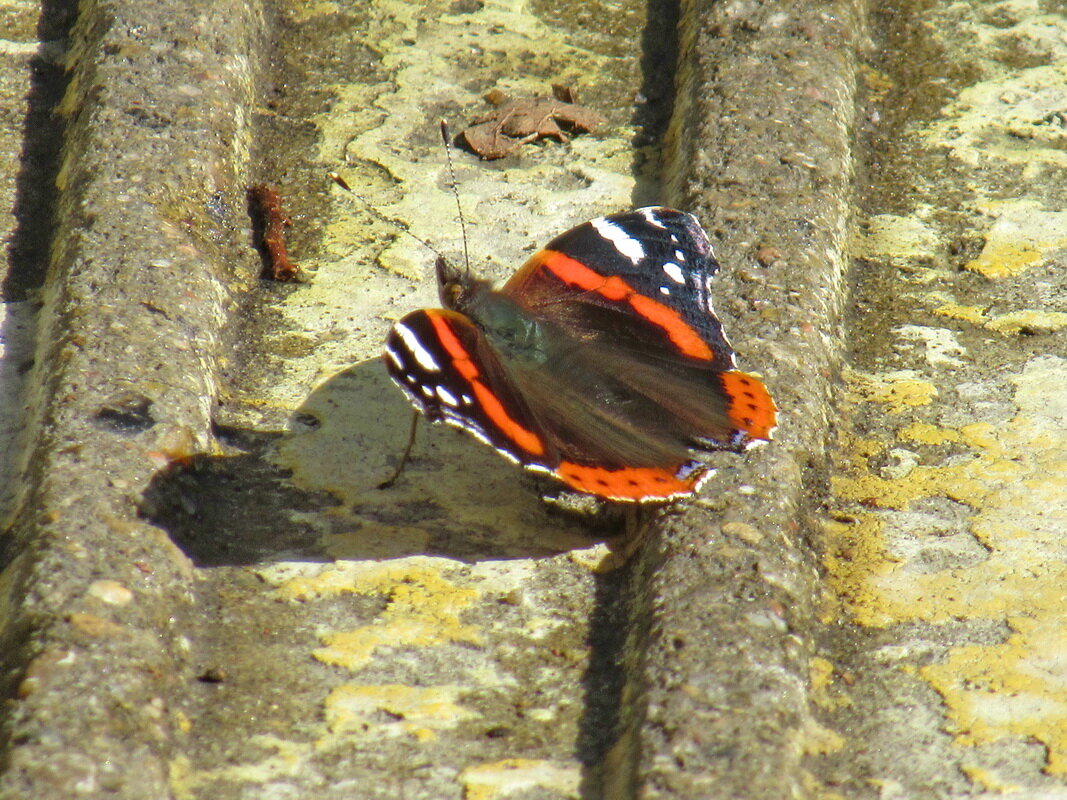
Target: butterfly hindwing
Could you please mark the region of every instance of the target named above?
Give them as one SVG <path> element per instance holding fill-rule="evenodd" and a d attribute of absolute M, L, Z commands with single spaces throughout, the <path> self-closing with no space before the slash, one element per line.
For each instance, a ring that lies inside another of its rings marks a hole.
<path fill-rule="evenodd" d="M 412 312 L 394 325 L 386 340 L 385 358 L 388 371 L 413 404 L 428 419 L 464 429 L 508 458 L 530 469 L 551 474 L 575 490 L 619 501 L 664 500 L 691 494 L 708 472 L 702 464 L 686 457 L 666 459 L 670 463 L 651 465 L 631 465 L 611 457 L 606 450 L 597 450 L 594 458 L 580 452 L 566 458 L 557 451 L 554 437 L 544 431 L 528 409 L 527 399 L 517 392 L 514 383 L 481 332 L 466 316 L 450 310 L 429 309 Z"/>

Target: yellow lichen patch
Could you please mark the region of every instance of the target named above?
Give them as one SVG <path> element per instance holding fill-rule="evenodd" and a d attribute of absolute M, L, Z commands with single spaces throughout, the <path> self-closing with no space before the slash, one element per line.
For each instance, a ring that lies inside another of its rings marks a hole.
<path fill-rule="evenodd" d="M 965 269 L 978 273 L 988 278 L 997 279 L 1015 276 L 1029 268 L 1039 265 L 1043 259 L 1043 251 L 1016 241 L 1001 241 L 988 239 L 979 257 L 967 263 Z"/>
<path fill-rule="evenodd" d="M 479 628 L 462 623 L 460 615 L 480 597 L 477 590 L 448 580 L 432 558 L 415 557 L 379 564 L 348 564 L 338 571 L 348 578 L 342 582 L 328 571 L 314 578 L 297 578 L 278 589 L 284 595 L 302 597 L 320 593 L 350 592 L 354 594 L 382 596 L 386 601 L 386 607 L 376 620 L 353 630 L 326 634 L 322 636 L 323 647 L 314 651 L 314 657 L 325 663 L 356 671 L 369 663 L 378 649 L 384 647 L 428 647 L 454 642 L 478 644 L 482 641 Z"/>
<path fill-rule="evenodd" d="M 831 710 L 852 705 L 851 697 L 840 691 L 834 682 L 835 667 L 829 660 L 819 657 L 813 657 L 809 663 L 809 678 L 811 685 L 812 698 L 816 705 L 827 710 Z"/>
<path fill-rule="evenodd" d="M 872 402 L 886 403 L 892 412 L 900 413 L 912 407 L 928 405 L 939 393 L 934 383 L 913 377 L 908 373 L 894 373 L 882 375 L 865 374 L 852 371 L 845 375 L 850 390 L 860 399 Z"/>
<path fill-rule="evenodd" d="M 464 800 L 501 800 L 517 793 L 536 788 L 547 789 L 576 800 L 580 797 L 581 770 L 577 764 L 561 764 L 554 761 L 514 758 L 481 764 L 464 769 L 458 777 L 464 788 Z"/>
<path fill-rule="evenodd" d="M 938 495 L 973 506 L 978 504 L 987 492 L 986 483 L 980 478 L 975 476 L 973 463 L 947 467 L 917 466 L 903 478 L 883 478 L 870 473 L 849 477 L 834 477 L 832 481 L 835 497 L 858 502 L 878 508 L 905 510 L 916 500 Z"/>
<path fill-rule="evenodd" d="M 322 636 L 323 647 L 313 652 L 314 656 L 325 663 L 356 670 L 366 665 L 381 647 L 426 647 L 455 642 L 478 644 L 482 641 L 479 628 L 461 622 L 461 614 L 480 598 L 479 590 L 449 579 L 446 572 L 457 567 L 457 561 L 420 555 L 384 562 L 339 562 L 333 565 L 286 569 L 282 567 L 261 571 L 262 577 L 277 584 L 277 594 L 282 598 L 293 601 L 310 601 L 343 594 L 382 597 L 386 607 L 373 622 L 350 631 L 328 633 Z"/>
<path fill-rule="evenodd" d="M 868 470 L 867 461 L 884 450 L 886 446 L 868 440 L 860 441 L 850 437 L 842 437 L 848 463 L 843 465 L 831 482 L 835 497 L 875 508 L 904 510 L 916 500 L 936 495 L 941 495 L 972 506 L 980 503 L 987 490 L 982 469 L 977 468 L 975 462 L 960 463 L 949 466 L 915 466 L 902 477 L 883 477 Z M 925 429 L 912 423 L 897 434 L 902 438 L 926 435 L 945 439 L 955 433 L 929 426 Z"/>
<path fill-rule="evenodd" d="M 1067 213 L 1059 211 L 1045 211 L 1029 201 L 1008 201 L 986 204 L 982 210 L 996 216 L 995 221 L 985 234 L 985 244 L 979 256 L 965 265 L 966 269 L 992 279 L 1001 279 L 1016 276 L 1027 269 L 1042 264 L 1057 250 L 1067 247 Z"/>
<path fill-rule="evenodd" d="M 956 647 L 946 661 L 924 667 L 920 673 L 945 699 L 950 720 L 959 743 L 965 745 L 988 744 L 1009 735 L 1041 741 L 1048 750 L 1046 772 L 1067 776 L 1067 639 L 1062 621 L 1051 617 L 1041 620 L 1022 618 L 1010 620 L 1015 632 L 1002 645 Z M 1061 566 L 1051 578 L 1063 586 L 1067 571 Z M 1053 600 L 1063 600 L 1061 591 Z"/>
<path fill-rule="evenodd" d="M 351 631 L 326 634 L 321 638 L 324 646 L 313 651 L 313 656 L 323 663 L 356 671 L 367 665 L 373 658 L 377 650 L 387 647 L 427 647 L 461 641 L 476 643 L 480 642 L 480 637 L 475 629 L 457 624 L 451 619 L 445 619 L 446 628 L 439 627 L 432 615 L 421 615 L 408 619 L 395 613 L 379 624 L 367 626 Z"/>
<path fill-rule="evenodd" d="M 974 423 L 960 427 L 959 432 L 965 444 L 975 448 L 980 448 L 998 456 L 1003 453 L 1003 447 L 998 436 L 998 428 L 990 423 Z"/>
<path fill-rule="evenodd" d="M 1062 434 L 1067 427 L 1067 360 L 1046 356 L 1034 358 L 1015 379 L 1017 414 L 1009 419 L 965 425 L 958 430 L 960 444 L 972 449 L 972 460 L 943 467 L 916 467 L 906 478 L 886 480 L 868 471 L 869 443 L 843 439 L 844 447 L 863 445 L 863 456 L 847 455 L 843 477 L 833 483 L 837 496 L 883 509 L 855 515 L 855 523 L 834 522 L 827 526 L 828 555 L 826 561 L 835 593 L 861 625 L 880 626 L 917 621 L 940 623 L 956 620 L 1002 620 L 1013 632 L 1003 643 L 954 647 L 944 661 L 923 667 L 919 674 L 941 694 L 960 745 L 986 744 L 1008 736 L 1029 738 L 1042 742 L 1048 751 L 1047 772 L 1067 775 L 1067 620 L 1063 613 L 1067 565 L 1061 554 L 1063 532 L 1067 527 L 1067 451 Z M 939 570 L 914 569 L 907 559 L 896 557 L 886 529 L 902 530 L 920 546 L 945 535 L 944 531 L 923 532 L 913 516 L 896 523 L 895 511 L 922 497 L 963 499 L 974 509 L 959 536 L 971 535 L 986 554 Z M 941 438 L 942 430 L 913 424 L 899 432 L 899 438 Z"/>
<path fill-rule="evenodd" d="M 1023 309 L 990 317 L 984 309 L 974 306 L 965 306 L 954 304 L 946 304 L 934 310 L 935 314 L 969 322 L 999 333 L 1015 335 L 1022 333 L 1031 334 L 1047 334 L 1057 332 L 1067 327 L 1067 313 L 1055 311 L 1048 311 L 1033 309 Z"/>
<path fill-rule="evenodd" d="M 193 724 L 190 718 L 183 712 L 179 710 L 175 712 L 174 717 L 177 729 L 182 733 L 188 733 L 192 730 Z"/>
<path fill-rule="evenodd" d="M 917 422 L 906 426 L 897 432 L 897 437 L 902 441 L 909 441 L 921 444 L 936 445 L 961 441 L 961 433 L 955 429 L 939 427 L 928 423 Z"/>
<path fill-rule="evenodd" d="M 344 594 L 371 595 L 379 594 L 390 595 L 396 590 L 401 593 L 413 591 L 399 587 L 423 587 L 425 591 L 452 595 L 455 588 L 464 597 L 474 594 L 472 589 L 460 589 L 444 577 L 445 571 L 456 566 L 458 562 L 448 559 L 420 556 L 414 556 L 389 561 L 375 562 L 338 562 L 323 568 L 282 578 L 277 585 L 277 594 L 282 599 L 304 601 L 321 599 Z"/>
<path fill-rule="evenodd" d="M 917 218 L 885 214 L 873 216 L 860 221 L 850 243 L 850 250 L 853 255 L 860 258 L 895 257 L 927 257 L 937 252 L 939 242 L 937 232 Z"/>
<path fill-rule="evenodd" d="M 325 702 L 326 721 L 331 733 L 369 732 L 375 735 L 410 735 L 421 741 L 436 739 L 438 731 L 452 729 L 460 723 L 479 717 L 476 712 L 459 705 L 457 701 L 463 690 L 456 686 L 414 687 L 395 684 L 375 685 L 345 684 L 331 691 Z"/>
<path fill-rule="evenodd" d="M 954 303 L 948 303 L 934 309 L 934 313 L 938 315 L 961 320 L 977 324 L 982 324 L 985 319 L 985 310 L 976 306 L 967 306 Z"/>
<path fill-rule="evenodd" d="M 824 692 L 831 682 L 834 669 L 832 662 L 822 657 L 815 657 L 809 660 L 809 678 L 814 692 Z"/>
<path fill-rule="evenodd" d="M 807 755 L 826 755 L 840 751 L 845 745 L 845 739 L 835 731 L 820 724 L 814 720 L 809 718 L 801 735 L 800 745 L 803 753 Z"/>
<path fill-rule="evenodd" d="M 877 589 L 876 577 L 892 573 L 898 562 L 887 551 L 881 536 L 882 523 L 876 514 L 858 515 L 853 523 L 829 521 L 824 524 L 825 550 L 824 562 L 827 568 L 829 585 L 833 593 L 834 605 L 841 605 L 860 625 L 881 626 L 892 622 L 892 617 L 881 609 L 882 598 Z M 834 618 L 828 615 L 827 622 Z"/>
<path fill-rule="evenodd" d="M 948 147 L 953 157 L 969 166 L 984 164 L 1020 164 L 1035 169 L 1050 165 L 1061 167 L 1067 163 L 1060 126 L 1051 124 L 1038 124 L 1039 120 L 1051 119 L 1063 106 L 1064 64 L 1055 58 L 1052 64 L 999 71 L 992 79 L 975 83 L 956 94 L 954 101 L 941 110 L 940 119 L 928 127 L 923 137 L 934 147 Z M 1062 41 L 1065 33 L 1061 14 L 1044 16 L 1044 20 L 1053 22 L 1048 29 L 1049 41 Z M 1036 20 L 1035 6 L 1027 1 L 1024 15 Z"/>
<path fill-rule="evenodd" d="M 1015 334 L 1025 332 L 1033 334 L 1042 334 L 1053 333 L 1067 327 L 1067 313 L 1046 311 L 1027 310 L 1003 314 L 991 319 L 986 323 L 986 327 L 997 332 Z"/>

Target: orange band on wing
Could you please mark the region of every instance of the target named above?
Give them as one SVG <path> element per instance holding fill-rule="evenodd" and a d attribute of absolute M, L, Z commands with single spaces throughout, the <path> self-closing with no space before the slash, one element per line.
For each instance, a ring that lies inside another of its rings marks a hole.
<path fill-rule="evenodd" d="M 726 371 L 718 376 L 730 401 L 728 415 L 737 428 L 746 432 L 750 437 L 760 439 L 769 439 L 776 424 L 776 406 L 765 386 L 758 378 L 739 371 Z"/>
<path fill-rule="evenodd" d="M 544 444 L 538 435 L 521 425 L 509 415 L 500 400 L 481 379 L 481 373 L 471 358 L 470 354 L 453 332 L 446 318 L 441 314 L 428 309 L 426 315 L 432 323 L 439 342 L 451 358 L 454 367 L 471 385 L 479 407 L 486 415 L 506 436 L 531 455 L 542 455 L 545 451 Z"/>
<path fill-rule="evenodd" d="M 655 467 L 626 467 L 614 469 L 578 464 L 573 462 L 563 462 L 553 474 L 574 489 L 607 499 L 627 501 L 644 501 L 665 500 L 690 495 L 698 488 L 708 470 L 698 466 L 681 479 L 675 474 L 681 470 Z"/>
<path fill-rule="evenodd" d="M 531 261 L 541 264 L 563 282 L 581 289 L 595 292 L 610 300 L 618 302 L 628 302 L 635 312 L 653 324 L 663 329 L 674 345 L 687 356 L 703 360 L 711 360 L 714 354 L 709 346 L 683 318 L 677 311 L 656 300 L 637 293 L 622 279 L 617 276 L 606 277 L 560 252 L 546 249 L 539 252 L 532 257 Z"/>

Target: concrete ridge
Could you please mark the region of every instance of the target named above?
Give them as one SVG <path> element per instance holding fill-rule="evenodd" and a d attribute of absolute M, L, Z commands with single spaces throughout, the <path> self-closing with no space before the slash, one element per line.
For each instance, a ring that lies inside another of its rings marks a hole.
<path fill-rule="evenodd" d="M 775 443 L 754 455 L 718 492 L 713 514 L 698 507 L 664 525 L 650 580 L 652 637 L 643 678 L 648 706 L 640 735 L 638 797 L 799 797 L 808 794 L 801 760 L 819 731 L 809 700 L 809 661 L 816 645 L 819 580 L 813 513 L 825 481 L 830 407 L 842 356 L 840 336 L 852 185 L 852 132 L 855 103 L 855 63 L 862 4 L 845 0 L 812 11 L 806 2 L 684 6 L 675 116 L 668 137 L 667 183 L 673 198 L 705 219 L 721 250 L 726 317 L 741 317 L 748 336 L 740 364 L 758 363 L 782 411 Z"/>
<path fill-rule="evenodd" d="M 211 420 L 223 325 L 232 302 L 230 289 L 249 279 L 234 271 L 236 244 L 244 230 L 243 189 L 249 133 L 245 112 L 254 103 L 254 42 L 262 36 L 258 5 L 242 2 L 211 5 L 190 20 L 186 4 L 158 3 L 150 16 L 135 2 L 84 3 L 67 48 L 68 90 L 58 109 L 68 120 L 57 186 L 60 192 L 30 397 L 22 490 L 8 535 L 15 538 L 5 570 L 4 666 L 17 700 L 4 720 L 5 768 L 0 777 L 0 796 L 41 798 L 98 795 L 135 798 L 170 798 L 168 768 L 186 665 L 192 570 L 186 558 L 160 530 L 138 519 L 139 498 L 154 473 L 169 461 L 212 448 Z"/>

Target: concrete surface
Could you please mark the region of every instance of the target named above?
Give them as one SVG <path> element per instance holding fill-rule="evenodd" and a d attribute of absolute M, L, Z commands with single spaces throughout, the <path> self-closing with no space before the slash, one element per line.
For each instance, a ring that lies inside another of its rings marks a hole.
<path fill-rule="evenodd" d="M 617 4 L 383 1 L 370 3 L 8 5 L 1 40 L 6 258 L 0 361 L 2 710 L 0 798 L 13 798 L 835 798 L 1067 797 L 1063 560 L 1067 375 L 1063 148 L 1067 14 L 1038 0 L 894 4 L 759 2 Z M 408 413 L 377 358 L 389 321 L 435 299 L 431 247 L 455 259 L 463 248 L 435 126 L 441 116 L 457 126 L 481 112 L 483 92 L 542 93 L 564 82 L 610 119 L 606 130 L 489 164 L 455 153 L 474 268 L 502 279 L 553 234 L 592 215 L 656 201 L 685 206 L 705 221 L 723 265 L 715 300 L 744 368 L 762 372 L 783 411 L 777 441 L 743 458 L 728 455 L 700 498 L 664 513 L 589 513 L 542 501 L 546 487 L 455 430 L 421 429 L 411 465 L 392 490 L 378 491 L 405 439 Z M 306 281 L 286 286 L 261 282 L 244 192 L 262 181 L 279 184 L 291 215 L 290 250 Z M 334 169 L 358 191 L 354 201 L 326 177 Z"/>

